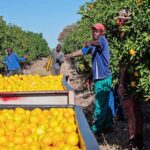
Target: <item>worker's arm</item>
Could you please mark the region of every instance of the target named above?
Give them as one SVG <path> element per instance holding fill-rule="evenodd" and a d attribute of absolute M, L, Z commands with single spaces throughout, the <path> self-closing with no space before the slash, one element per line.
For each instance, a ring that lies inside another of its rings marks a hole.
<path fill-rule="evenodd" d="M 4 59 L 0 62 L 5 65 L 7 64 L 7 62 L 6 57 L 4 57 Z"/>
<path fill-rule="evenodd" d="M 86 42 L 85 47 L 89 46 L 93 46 L 97 48 L 95 49 L 100 52 L 102 51 L 102 48 L 104 44 L 104 41 L 103 40 L 99 38 L 98 40 L 97 40 Z"/>
<path fill-rule="evenodd" d="M 91 46 L 86 46 L 83 48 L 79 50 L 73 52 L 69 54 L 67 54 L 65 55 L 65 59 L 70 59 L 70 58 L 82 56 L 87 54 L 91 53 L 91 51 L 93 48 L 93 46 L 89 45 Z"/>
<path fill-rule="evenodd" d="M 90 45 L 95 46 L 100 46 L 100 44 L 99 40 L 93 40 L 95 41 L 90 41 L 86 43 L 86 46 L 92 46 Z"/>
<path fill-rule="evenodd" d="M 20 62 L 24 62 L 26 60 L 27 56 L 23 57 L 19 57 L 16 53 L 14 54 L 17 61 L 18 60 Z"/>
<path fill-rule="evenodd" d="M 70 59 L 70 58 L 82 56 L 83 54 L 82 50 L 78 50 L 73 52 L 69 54 L 67 54 L 65 55 L 65 59 Z"/>

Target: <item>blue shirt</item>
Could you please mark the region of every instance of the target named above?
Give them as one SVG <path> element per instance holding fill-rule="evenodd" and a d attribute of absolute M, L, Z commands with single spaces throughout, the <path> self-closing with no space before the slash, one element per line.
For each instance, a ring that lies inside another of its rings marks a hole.
<path fill-rule="evenodd" d="M 24 61 L 25 61 L 25 59 L 23 56 L 22 58 L 18 57 L 18 55 L 17 54 L 13 52 L 14 53 L 9 54 L 11 55 L 5 56 L 5 57 L 3 61 L 4 64 L 6 64 L 9 71 L 20 69 L 20 65 L 19 62 Z"/>
<path fill-rule="evenodd" d="M 110 76 L 111 76 L 110 63 L 110 54 L 109 45 L 107 39 L 106 40 L 105 36 L 100 36 L 100 38 L 98 39 L 100 46 L 101 47 L 95 46 L 91 46 L 82 48 L 82 51 L 83 55 L 90 54 L 88 53 L 92 53 L 92 66 L 93 80 L 104 79 Z"/>

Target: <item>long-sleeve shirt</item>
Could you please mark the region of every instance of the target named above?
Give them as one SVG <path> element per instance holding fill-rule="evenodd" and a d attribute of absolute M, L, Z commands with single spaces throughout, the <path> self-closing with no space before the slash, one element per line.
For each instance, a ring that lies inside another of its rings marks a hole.
<path fill-rule="evenodd" d="M 5 56 L 5 57 L 3 61 L 3 62 L 7 67 L 9 71 L 11 71 L 15 70 L 20 69 L 20 64 L 18 63 L 25 61 L 25 58 L 23 57 L 18 57 L 18 55 L 17 54 L 13 52 L 14 53 L 9 54 L 11 55 Z"/>
<path fill-rule="evenodd" d="M 52 65 L 53 68 L 59 70 L 61 66 L 61 65 L 64 61 L 64 53 L 60 51 L 61 52 L 57 52 L 54 48 L 52 55 L 53 62 Z"/>
<path fill-rule="evenodd" d="M 82 52 L 84 56 L 85 55 L 91 53 L 92 53 L 92 68 L 93 80 L 105 79 L 106 78 L 110 76 L 111 76 L 110 63 L 110 56 L 109 45 L 107 39 L 106 40 L 105 36 L 100 36 L 100 38 L 98 39 L 100 46 L 101 47 L 91 46 L 82 48 Z"/>

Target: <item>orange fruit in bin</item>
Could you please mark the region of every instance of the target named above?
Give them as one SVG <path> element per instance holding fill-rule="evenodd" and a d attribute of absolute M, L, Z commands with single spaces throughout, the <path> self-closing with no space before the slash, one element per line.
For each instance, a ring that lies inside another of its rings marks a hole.
<path fill-rule="evenodd" d="M 64 144 L 61 148 L 61 150 L 71 150 L 71 146 L 67 144 Z"/>
<path fill-rule="evenodd" d="M 65 150 L 69 148 L 69 150 L 81 150 L 78 146 L 79 141 L 78 136 L 76 132 L 76 127 L 73 109 L 61 108 L 55 108 L 44 110 L 39 109 L 41 108 L 32 109 L 34 110 L 28 110 L 17 107 L 14 112 L 14 110 L 10 110 L 4 109 L 5 110 L 0 110 L 0 146 L 4 145 L 7 149 L 20 150 L 49 150 L 47 149 L 54 150 Z M 65 113 L 66 117 L 63 117 Z"/>
<path fill-rule="evenodd" d="M 72 146 L 77 146 L 79 141 L 79 140 L 78 136 L 76 132 L 71 132 L 71 133 L 67 135 L 66 140 L 66 144 L 68 144 Z"/>
<path fill-rule="evenodd" d="M 63 76 L 62 75 L 56 76 L 49 75 L 45 77 L 46 76 L 32 75 L 25 75 L 17 76 L 19 75 L 15 75 L 13 76 L 5 77 L 1 76 L 0 79 L 0 91 L 3 92 L 11 92 L 28 91 L 39 91 L 56 90 L 64 90 L 64 88 L 62 84 L 62 80 Z"/>
<path fill-rule="evenodd" d="M 64 127 L 64 132 L 67 133 L 73 132 L 74 130 L 73 126 L 70 124 L 65 124 Z"/>
<path fill-rule="evenodd" d="M 36 142 L 32 143 L 28 146 L 30 146 L 30 150 L 40 150 L 40 145 Z"/>
<path fill-rule="evenodd" d="M 52 144 L 52 137 L 48 134 L 46 134 L 46 136 L 45 134 L 41 140 L 42 143 L 46 146 L 48 146 Z"/>
<path fill-rule="evenodd" d="M 0 145 L 6 145 L 7 143 L 7 137 L 3 135 L 4 136 L 0 136 Z"/>
<path fill-rule="evenodd" d="M 0 136 L 5 135 L 5 130 L 4 129 L 0 127 Z"/>

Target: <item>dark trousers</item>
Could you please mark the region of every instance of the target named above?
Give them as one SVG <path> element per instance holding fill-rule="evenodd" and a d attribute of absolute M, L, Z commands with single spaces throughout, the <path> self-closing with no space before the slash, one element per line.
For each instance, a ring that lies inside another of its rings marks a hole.
<path fill-rule="evenodd" d="M 17 74 L 23 74 L 22 70 L 21 69 L 18 69 L 14 70 L 10 70 L 8 73 L 9 76 Z"/>
<path fill-rule="evenodd" d="M 129 136 L 129 140 L 133 140 L 135 145 L 140 148 L 141 146 L 142 148 L 143 142 L 143 114 L 141 108 L 140 102 L 137 100 L 131 97 L 127 97 L 124 101 L 124 109 L 125 115 L 127 119 L 128 123 L 128 130 Z"/>

